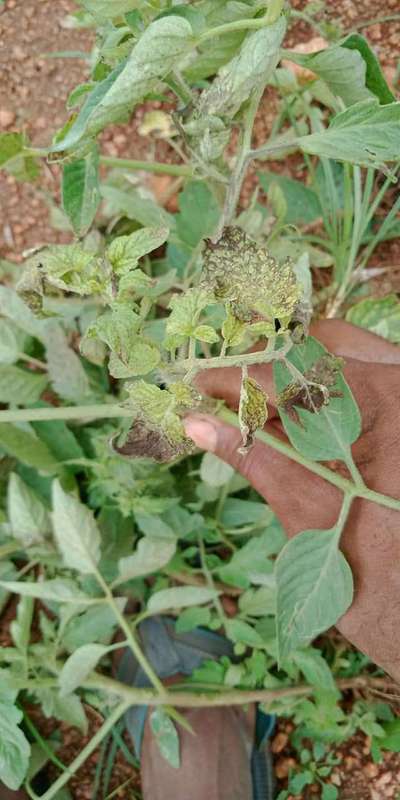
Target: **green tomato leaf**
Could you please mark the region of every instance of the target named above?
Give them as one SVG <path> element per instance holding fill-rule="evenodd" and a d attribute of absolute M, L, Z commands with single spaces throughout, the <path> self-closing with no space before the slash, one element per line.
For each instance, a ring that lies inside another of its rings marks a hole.
<path fill-rule="evenodd" d="M 89 380 L 79 357 L 69 345 L 67 338 L 61 326 L 52 321 L 48 327 L 48 333 L 46 337 L 46 353 L 49 376 L 54 390 L 61 397 L 74 403 L 85 400 L 90 394 Z"/>
<path fill-rule="evenodd" d="M 368 298 L 356 304 L 347 312 L 346 317 L 347 321 L 366 329 L 395 343 L 400 343 L 400 303 L 395 293 L 382 298 Z"/>
<path fill-rule="evenodd" d="M 20 787 L 26 775 L 29 764 L 30 750 L 30 745 L 21 729 L 18 727 L 23 718 L 23 712 L 15 706 L 3 701 L 0 696 L 0 780 L 10 789 L 15 791 Z"/>
<path fill-rule="evenodd" d="M 64 565 L 84 574 L 89 574 L 96 571 L 96 566 L 100 559 L 100 534 L 92 512 L 83 504 L 73 496 L 65 493 L 58 481 L 53 482 L 53 518 L 54 534 L 58 548 L 63 558 Z"/>
<path fill-rule="evenodd" d="M 101 184 L 101 195 L 106 201 L 106 214 L 111 215 L 122 213 L 132 220 L 134 220 L 144 226 L 156 227 L 174 227 L 174 217 L 158 205 L 151 198 L 144 196 L 138 191 L 131 187 L 126 191 L 111 185 Z"/>
<path fill-rule="evenodd" d="M 349 458 L 350 446 L 358 437 L 361 431 L 361 420 L 359 411 L 352 394 L 343 376 L 338 374 L 333 389 L 341 395 L 330 397 L 328 404 L 322 406 L 318 413 L 312 413 L 300 407 L 295 407 L 301 424 L 293 420 L 286 411 L 278 409 L 286 432 L 293 446 L 305 457 L 315 460 L 341 459 L 345 461 Z M 287 358 L 303 374 L 312 368 L 328 351 L 313 337 L 308 337 L 304 344 L 293 347 Z M 283 363 L 275 363 L 274 368 L 274 378 L 278 393 L 284 391 L 290 383 L 292 377 Z"/>
<path fill-rule="evenodd" d="M 19 333 L 15 326 L 7 319 L 0 319 L 0 364 L 14 364 L 18 359 L 18 355 L 20 351 L 20 346 L 19 341 L 21 337 L 17 335 Z"/>
<path fill-rule="evenodd" d="M 62 698 L 72 693 L 83 684 L 85 680 L 95 668 L 102 657 L 108 652 L 110 648 L 101 644 L 89 643 L 78 648 L 66 661 L 63 666 L 59 676 L 60 692 Z"/>
<path fill-rule="evenodd" d="M 392 103 L 396 100 L 387 83 L 377 58 L 366 39 L 358 34 L 350 34 L 340 43 L 314 53 L 306 54 L 291 52 L 285 52 L 285 58 L 309 69 L 325 81 L 332 92 L 343 100 L 346 106 L 350 106 L 360 101 L 376 96 L 382 104 Z"/>
<path fill-rule="evenodd" d="M 114 611 L 103 603 L 89 608 L 82 613 L 77 614 L 72 617 L 64 628 L 62 642 L 67 651 L 71 653 L 86 644 L 93 642 L 98 642 L 102 644 L 109 644 L 114 634 L 117 623 Z M 125 603 L 124 598 L 121 610 L 123 610 Z M 81 611 L 78 605 L 77 610 Z"/>
<path fill-rule="evenodd" d="M 249 589 L 242 594 L 239 599 L 239 609 L 241 614 L 253 617 L 263 617 L 270 614 L 275 616 L 276 608 L 276 589 L 275 580 L 272 578 L 270 585 L 263 586 L 257 589 Z"/>
<path fill-rule="evenodd" d="M 381 107 L 376 99 L 367 99 L 353 105 L 334 117 L 326 130 L 298 138 L 296 143 L 304 152 L 341 161 L 347 161 L 364 166 L 382 167 L 386 161 L 395 161 L 398 157 L 398 144 L 400 132 L 400 102 L 395 102 Z"/>
<path fill-rule="evenodd" d="M 268 531 L 259 536 L 255 536 L 243 545 L 240 549 L 235 551 L 232 557 L 228 563 L 218 569 L 219 578 L 227 583 L 244 588 L 248 588 L 250 584 L 271 586 L 272 573 L 273 569 L 272 561 L 267 558 L 270 553 L 270 545 Z"/>
<path fill-rule="evenodd" d="M 158 591 L 150 597 L 147 607 L 148 611 L 154 614 L 170 609 L 201 605 L 209 602 L 215 599 L 220 593 L 216 590 L 205 587 L 194 587 L 176 587 Z"/>
<path fill-rule="evenodd" d="M 198 627 L 202 626 L 207 627 L 211 619 L 211 614 L 209 608 L 198 608 L 194 607 L 192 608 L 188 608 L 181 612 L 181 613 L 177 619 L 175 627 L 177 634 L 186 633 Z"/>
<path fill-rule="evenodd" d="M 77 145 L 82 139 L 95 136 L 107 125 L 125 118 L 138 102 L 157 86 L 160 80 L 167 75 L 188 52 L 193 42 L 192 30 L 188 21 L 177 15 L 156 20 L 147 27 L 127 59 L 120 64 L 102 81 L 94 88 L 87 98 L 78 116 L 62 139 L 53 146 L 52 151 L 56 152 L 68 150 Z"/>
<path fill-rule="evenodd" d="M 226 633 L 229 639 L 234 642 L 243 644 L 250 647 L 258 647 L 263 646 L 264 643 L 262 638 L 252 626 L 243 621 L 236 618 L 235 619 L 227 620 L 225 626 Z"/>
<path fill-rule="evenodd" d="M 21 596 L 19 599 L 15 619 L 11 622 L 10 631 L 15 646 L 26 658 L 26 652 L 30 641 L 34 607 L 34 601 L 32 597 L 26 596 Z"/>
<path fill-rule="evenodd" d="M 60 471 L 60 465 L 45 443 L 36 436 L 14 425 L 6 423 L 0 423 L 0 446 L 10 455 L 16 458 L 28 467 L 32 467 L 36 469 L 41 473 L 50 474 L 54 474 Z"/>
<path fill-rule="evenodd" d="M 219 336 L 217 332 L 211 326 L 203 324 L 204 325 L 198 325 L 193 331 L 193 337 L 198 340 L 212 344 L 219 342 Z"/>
<path fill-rule="evenodd" d="M 310 647 L 306 649 L 296 651 L 292 653 L 290 658 L 302 672 L 307 682 L 312 685 L 325 690 L 335 690 L 336 686 L 332 673 L 325 659 L 317 649 Z"/>
<path fill-rule="evenodd" d="M 200 314 L 213 300 L 208 291 L 200 288 L 192 288 L 183 294 L 174 294 L 169 305 L 171 312 L 166 324 L 167 340 L 167 345 L 171 340 L 172 348 L 177 346 L 176 342 L 181 343 L 188 337 L 194 334 Z M 207 328 L 209 326 L 199 326 Z"/>
<path fill-rule="evenodd" d="M 342 616 L 351 604 L 353 597 L 353 582 L 351 570 L 345 558 L 338 547 L 341 530 L 336 527 L 330 530 L 310 530 L 299 534 L 287 543 L 279 555 L 275 565 L 275 575 L 277 586 L 277 630 L 279 654 L 281 660 L 289 656 L 294 651 L 307 644 L 332 625 Z"/>
<path fill-rule="evenodd" d="M 62 200 L 63 208 L 68 217 L 74 232 L 79 237 L 83 237 L 90 228 L 96 213 L 100 200 L 98 169 L 99 160 L 97 147 L 94 146 L 84 158 L 75 160 L 64 165 L 62 183 Z"/>
<path fill-rule="evenodd" d="M 145 227 L 127 236 L 119 236 L 114 239 L 107 249 L 106 253 L 114 272 L 121 275 L 137 267 L 140 258 L 158 248 L 168 239 L 169 229 L 165 227 L 153 228 Z"/>
<path fill-rule="evenodd" d="M 268 194 L 271 185 L 275 184 L 280 187 L 284 195 L 286 202 L 286 211 L 284 217 L 285 223 L 299 225 L 310 223 L 322 216 L 322 211 L 318 196 L 313 190 L 306 186 L 301 182 L 276 173 L 266 171 L 257 173 L 259 181 L 264 191 Z"/>
<path fill-rule="evenodd" d="M 136 8 L 137 4 L 136 0 L 112 0 L 111 5 L 109 0 L 82 0 L 82 4 L 86 10 L 97 20 L 100 21 L 111 20 L 121 16 Z"/>
<path fill-rule="evenodd" d="M 8 403 L 26 406 L 37 402 L 48 384 L 48 378 L 46 374 L 41 374 L 9 364 L 0 364 L 0 403 Z"/>
<path fill-rule="evenodd" d="M 117 378 L 126 378 L 146 374 L 154 369 L 160 363 L 160 353 L 157 347 L 151 340 L 147 340 L 139 331 L 141 321 L 138 315 L 128 307 L 123 306 L 101 315 L 86 333 L 86 337 L 97 336 L 108 345 L 111 351 L 109 363 L 110 373 Z"/>
<path fill-rule="evenodd" d="M 161 708 L 156 708 L 150 715 L 150 722 L 151 728 L 157 742 L 160 752 L 163 757 L 173 768 L 178 769 L 180 766 L 180 756 L 179 737 L 175 726 L 165 710 Z"/>
<path fill-rule="evenodd" d="M 261 29 L 248 34 L 242 43 L 239 53 L 227 64 L 223 66 L 209 88 L 202 93 L 199 105 L 199 116 L 212 115 L 225 116 L 232 118 L 255 89 L 264 85 L 280 59 L 280 46 L 286 30 L 285 16 L 280 16 L 276 22 Z"/>
<path fill-rule="evenodd" d="M 9 480 L 7 497 L 8 509 L 8 514 L 11 526 L 12 534 L 14 538 L 26 547 L 35 544 L 43 542 L 45 537 L 51 530 L 51 526 L 50 517 L 45 507 L 39 499 L 36 494 L 16 473 L 12 473 Z"/>
<path fill-rule="evenodd" d="M 83 603 L 88 599 L 86 595 L 80 591 L 78 586 L 72 580 L 56 578 L 41 582 L 15 581 L 0 581 L 0 586 L 4 588 L 7 592 L 15 593 L 24 596 L 33 597 L 44 600 L 66 603 L 71 603 L 79 605 Z"/>
<path fill-rule="evenodd" d="M 133 555 L 120 559 L 118 563 L 119 571 L 118 583 L 124 582 L 128 580 L 156 572 L 166 566 L 175 553 L 176 547 L 176 541 L 171 538 L 150 538 L 146 536 L 139 540 L 136 551 Z"/>
<path fill-rule="evenodd" d="M 230 480 L 234 474 L 234 470 L 230 465 L 223 461 L 214 454 L 210 452 L 207 452 L 203 455 L 200 470 L 200 476 L 202 481 L 213 487 L 220 487 L 226 485 Z"/>
<path fill-rule="evenodd" d="M 50 688 L 34 689 L 35 696 L 46 718 L 54 718 L 62 722 L 64 722 L 77 728 L 85 735 L 87 733 L 88 723 L 83 705 L 79 697 L 74 694 L 69 694 L 66 698 L 61 696 L 58 690 Z M 63 800 L 63 798 L 59 799 L 57 794 L 57 800 Z"/>

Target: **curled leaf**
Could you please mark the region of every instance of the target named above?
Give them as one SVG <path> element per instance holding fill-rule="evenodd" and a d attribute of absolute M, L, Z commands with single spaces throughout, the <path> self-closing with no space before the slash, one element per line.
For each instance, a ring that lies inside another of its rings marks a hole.
<path fill-rule="evenodd" d="M 296 406 L 317 414 L 324 406 L 328 405 L 330 398 L 341 396 L 340 392 L 331 391 L 335 384 L 344 364 L 344 359 L 326 353 L 304 374 L 304 383 L 298 382 L 291 383 L 277 396 L 277 405 L 285 411 L 293 422 L 302 425 Z"/>
<path fill-rule="evenodd" d="M 208 240 L 204 255 L 204 268 L 201 286 L 204 290 L 212 291 L 217 301 L 224 301 L 234 317 L 243 322 L 252 322 L 280 320 L 282 328 L 289 322 L 301 295 L 301 290 L 289 259 L 280 264 L 271 256 L 265 248 L 259 245 L 238 227 L 226 227 L 217 245 Z"/>
<path fill-rule="evenodd" d="M 114 450 L 121 455 L 133 458 L 138 457 L 151 458 L 160 463 L 168 462 L 179 456 L 187 454 L 195 449 L 193 443 L 186 435 L 183 424 L 177 412 L 179 405 L 174 393 L 143 381 L 138 381 L 128 387 L 132 409 L 136 417 L 123 443 L 119 444 L 114 437 L 111 443 Z"/>
<path fill-rule="evenodd" d="M 254 434 L 258 429 L 262 429 L 268 419 L 267 398 L 262 388 L 254 379 L 245 376 L 243 377 L 241 386 L 239 410 L 239 421 L 243 444 L 239 451 L 240 453 L 245 454 L 252 446 L 254 439 Z"/>

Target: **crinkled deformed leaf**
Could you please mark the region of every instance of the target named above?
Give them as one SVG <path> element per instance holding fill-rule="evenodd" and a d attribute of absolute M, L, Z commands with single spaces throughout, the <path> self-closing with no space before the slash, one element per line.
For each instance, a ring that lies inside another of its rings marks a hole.
<path fill-rule="evenodd" d="M 136 268 L 140 258 L 161 246 L 167 240 L 169 229 L 165 227 L 154 228 L 146 227 L 138 230 L 129 235 L 116 237 L 108 247 L 106 253 L 114 272 L 120 275 Z"/>
<path fill-rule="evenodd" d="M 100 558 L 100 533 L 92 511 L 75 497 L 65 492 L 58 481 L 53 482 L 53 521 L 54 535 L 65 565 L 84 574 L 94 573 Z"/>
<path fill-rule="evenodd" d="M 400 303 L 395 293 L 382 298 L 368 298 L 359 302 L 355 305 L 347 312 L 346 319 L 353 324 L 371 331 L 376 334 L 396 343 L 400 343 Z"/>
<path fill-rule="evenodd" d="M 341 530 L 335 527 L 330 530 L 309 530 L 297 535 L 285 545 L 276 562 L 275 571 L 277 586 L 277 629 L 280 658 L 285 658 L 293 651 L 309 643 L 319 634 L 335 623 L 339 617 L 343 615 L 351 603 L 353 595 L 353 582 L 351 570 L 345 558 L 338 547 Z"/>
<path fill-rule="evenodd" d="M 233 117 L 254 89 L 266 83 L 270 74 L 276 66 L 280 58 L 279 50 L 286 28 L 286 20 L 282 15 L 276 22 L 257 31 L 248 34 L 242 43 L 239 53 L 227 64 L 220 69 L 216 78 L 208 89 L 204 91 L 200 99 L 199 108 L 201 114 L 206 115 L 212 114 Z"/>
<path fill-rule="evenodd" d="M 145 338 L 139 330 L 141 323 L 140 317 L 128 307 L 121 306 L 100 316 L 87 332 L 86 337 L 97 336 L 110 347 L 109 371 L 114 377 L 122 379 L 149 373 L 158 365 L 160 360 L 160 352 L 153 341 Z"/>
<path fill-rule="evenodd" d="M 89 229 L 95 216 L 100 201 L 99 180 L 98 175 L 99 161 L 97 148 L 95 144 L 83 159 L 77 159 L 65 164 L 63 168 L 62 189 L 62 201 L 64 210 L 67 215 L 75 234 L 81 238 Z"/>
<path fill-rule="evenodd" d="M 225 229 L 217 245 L 208 240 L 204 256 L 204 266 L 201 287 L 213 292 L 216 300 L 227 304 L 233 316 L 244 322 L 272 321 L 277 318 L 284 324 L 288 322 L 302 293 L 289 259 L 280 264 L 271 256 L 265 248 L 259 245 L 238 227 L 229 227 Z"/>
<path fill-rule="evenodd" d="M 68 245 L 52 245 L 44 249 L 28 260 L 26 264 L 26 269 L 16 288 L 22 298 L 33 311 L 41 311 L 46 284 L 63 291 L 73 292 L 81 295 L 85 295 L 104 292 L 108 288 L 110 279 L 109 270 L 104 260 L 93 253 L 85 250 L 80 244 L 72 244 Z"/>
<path fill-rule="evenodd" d="M 45 507 L 36 494 L 16 473 L 12 473 L 9 480 L 7 496 L 8 514 L 14 538 L 25 546 L 29 546 L 33 544 L 42 542 L 51 529 L 50 517 Z"/>
<path fill-rule="evenodd" d="M 166 326 L 167 339 L 165 343 L 167 347 L 173 349 L 183 343 L 187 337 L 194 336 L 197 327 L 210 327 L 208 326 L 197 326 L 197 323 L 204 308 L 214 301 L 212 296 L 208 290 L 196 287 L 198 288 L 193 288 L 182 294 L 175 294 L 172 298 L 169 305 L 171 312 L 168 318 Z M 201 338 L 201 330 L 200 335 L 196 338 Z"/>
<path fill-rule="evenodd" d="M 266 422 L 268 417 L 267 398 L 263 389 L 254 379 L 244 376 L 242 380 L 240 395 L 239 410 L 239 421 L 242 438 L 242 446 L 239 452 L 245 454 L 251 447 L 254 441 L 254 435 L 256 431 L 263 428 Z"/>
<path fill-rule="evenodd" d="M 179 455 L 190 453 L 194 448 L 193 441 L 186 436 L 182 421 L 178 415 L 179 404 L 175 395 L 166 389 L 161 389 L 155 385 L 139 381 L 128 387 L 129 394 L 132 411 L 136 418 L 123 444 L 112 441 L 114 449 L 121 455 L 132 457 L 145 457 L 152 458 L 161 463 L 171 461 Z"/>
<path fill-rule="evenodd" d="M 93 137 L 107 125 L 120 120 L 126 116 L 142 98 L 158 84 L 189 50 L 193 42 L 192 28 L 187 20 L 177 16 L 170 16 L 153 21 L 146 29 L 133 49 L 127 60 L 118 65 L 107 77 L 96 86 L 87 98 L 78 116 L 69 129 L 65 137 L 53 146 L 52 152 L 68 150 L 77 145 L 83 138 Z"/>

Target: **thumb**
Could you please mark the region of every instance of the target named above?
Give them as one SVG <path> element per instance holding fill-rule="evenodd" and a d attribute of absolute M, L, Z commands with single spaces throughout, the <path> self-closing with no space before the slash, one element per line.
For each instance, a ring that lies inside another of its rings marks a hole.
<path fill-rule="evenodd" d="M 260 441 L 256 440 L 249 452 L 244 455 L 237 452 L 243 441 L 239 430 L 211 415 L 199 414 L 190 414 L 184 420 L 184 426 L 187 434 L 199 448 L 212 452 L 243 475 L 263 498 L 268 502 L 285 527 L 289 536 L 308 527 L 328 527 L 334 523 L 340 503 L 340 493 L 337 488 L 313 475 L 304 467 Z M 279 433 L 271 421 L 264 429 L 279 439 Z M 321 506 L 322 496 L 324 501 Z"/>

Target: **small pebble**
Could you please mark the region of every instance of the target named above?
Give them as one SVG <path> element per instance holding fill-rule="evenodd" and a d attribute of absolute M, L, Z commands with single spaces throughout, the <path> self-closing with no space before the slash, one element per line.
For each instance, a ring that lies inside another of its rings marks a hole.
<path fill-rule="evenodd" d="M 14 123 L 16 118 L 16 114 L 12 110 L 6 109 L 0 109 L 0 129 L 10 127 Z"/>

